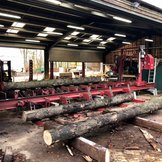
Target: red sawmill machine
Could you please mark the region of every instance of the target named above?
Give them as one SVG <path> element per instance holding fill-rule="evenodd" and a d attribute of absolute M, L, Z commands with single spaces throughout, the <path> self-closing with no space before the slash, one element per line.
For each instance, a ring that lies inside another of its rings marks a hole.
<path fill-rule="evenodd" d="M 118 81 L 114 82 L 110 81 L 102 81 L 100 77 L 87 77 L 83 78 L 65 79 L 54 79 L 38 81 L 20 82 L 6 82 L 3 79 L 3 62 L 0 67 L 1 71 L 0 73 L 1 77 L 0 90 L 0 110 L 9 109 L 14 109 L 19 108 L 24 110 L 29 109 L 34 109 L 38 108 L 47 107 L 57 104 L 67 104 L 74 100 L 74 101 L 82 99 L 83 100 L 90 100 L 96 96 L 107 96 L 111 97 L 117 93 L 125 93 L 125 92 L 129 93 L 142 90 L 152 90 L 155 96 L 157 92 L 154 81 L 150 82 L 146 82 L 142 80 L 142 70 L 145 69 L 150 71 L 154 71 L 156 66 L 155 65 L 155 60 L 153 56 L 145 53 L 143 45 L 141 46 L 139 51 L 138 64 L 138 75 L 136 81 L 132 82 L 128 81 Z M 121 71 L 119 75 L 123 75 Z M 120 68 L 123 68 L 121 64 Z M 9 64 L 9 68 L 11 67 Z"/>

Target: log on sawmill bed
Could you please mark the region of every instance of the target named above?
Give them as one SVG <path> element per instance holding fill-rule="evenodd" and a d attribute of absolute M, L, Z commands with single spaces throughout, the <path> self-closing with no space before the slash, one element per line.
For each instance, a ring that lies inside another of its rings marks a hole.
<path fill-rule="evenodd" d="M 57 129 L 45 130 L 43 134 L 43 138 L 45 142 L 47 145 L 51 145 L 55 143 L 56 142 L 65 140 L 70 139 L 81 136 L 89 132 L 93 132 L 95 130 L 99 129 L 99 128 L 107 125 L 112 124 L 135 117 L 142 114 L 150 113 L 157 110 L 162 108 L 162 97 L 157 97 L 159 98 L 155 98 L 149 101 L 148 102 L 133 106 L 133 107 L 125 109 L 119 112 L 110 113 L 93 117 L 85 121 L 67 125 L 61 127 Z"/>
<path fill-rule="evenodd" d="M 48 108 L 44 108 L 31 111 L 24 111 L 22 117 L 23 120 L 26 121 L 30 121 L 39 120 L 50 117 L 59 115 L 66 114 L 75 113 L 80 111 L 96 109 L 102 107 L 107 107 L 120 104 L 124 102 L 132 101 L 134 99 L 133 94 L 126 93 L 124 94 L 120 94 L 110 98 L 107 97 L 103 99 L 99 98 L 95 100 L 80 102 L 73 103 L 66 105 L 61 105 L 56 107 L 52 106 Z"/>
<path fill-rule="evenodd" d="M 23 82 L 19 83 L 21 82 L 3 82 L 3 85 L 1 82 L 0 90 L 3 91 L 10 90 L 14 90 L 18 89 L 19 90 L 26 89 L 41 88 L 57 86 L 66 85 L 76 85 L 81 84 L 96 83 L 101 82 L 101 77 L 85 77 L 87 78 L 82 78 L 66 79 L 61 79 L 45 80 L 37 81 Z"/>

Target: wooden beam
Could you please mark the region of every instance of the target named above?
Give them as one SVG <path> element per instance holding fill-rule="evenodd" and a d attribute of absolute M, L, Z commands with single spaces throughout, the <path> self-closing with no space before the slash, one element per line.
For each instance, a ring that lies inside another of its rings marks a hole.
<path fill-rule="evenodd" d="M 72 139 L 71 145 L 78 150 L 89 156 L 94 159 L 100 162 L 110 162 L 110 153 L 108 149 L 100 145 L 98 145 L 98 144 L 87 139 L 82 137 L 79 137 L 77 138 L 73 140 Z"/>
<path fill-rule="evenodd" d="M 138 126 L 150 129 L 155 131 L 162 132 L 162 123 L 157 122 L 152 120 L 140 117 L 136 117 L 134 121 L 133 120 L 133 124 L 137 125 Z"/>
<path fill-rule="evenodd" d="M 12 147 L 9 146 L 7 147 L 6 148 L 4 157 L 3 162 L 12 162 L 12 158 L 13 152 L 12 151 Z"/>

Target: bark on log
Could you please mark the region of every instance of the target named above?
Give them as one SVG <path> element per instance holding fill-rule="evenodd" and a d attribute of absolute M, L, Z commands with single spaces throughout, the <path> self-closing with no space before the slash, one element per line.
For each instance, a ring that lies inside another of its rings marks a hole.
<path fill-rule="evenodd" d="M 100 145 L 98 145 L 98 144 L 87 139 L 82 137 L 79 137 L 71 141 L 71 145 L 75 148 L 79 150 L 85 154 L 90 156 L 92 158 L 100 162 L 110 162 L 110 154 L 108 149 Z"/>
<path fill-rule="evenodd" d="M 86 121 L 68 125 L 62 127 L 58 129 L 45 130 L 43 134 L 43 138 L 45 142 L 47 145 L 51 145 L 59 141 L 70 139 L 81 136 L 89 132 L 93 132 L 93 130 L 96 130 L 103 126 L 116 123 L 121 121 L 129 119 L 142 114 L 150 113 L 157 110 L 162 108 L 162 97 L 158 97 L 153 99 L 148 102 L 142 104 L 136 105 L 130 108 L 124 109 L 123 110 L 123 111 L 111 113 L 106 114 L 91 118 Z"/>
<path fill-rule="evenodd" d="M 0 89 L 2 91 L 9 90 L 13 90 L 17 89 L 19 90 L 26 89 L 41 88 L 57 86 L 66 85 L 76 85 L 81 84 L 96 83 L 101 82 L 101 77 L 85 77 L 87 78 L 82 78 L 66 79 L 61 79 L 45 80 L 39 81 L 23 82 L 7 82 L 9 83 L 3 82 L 3 84 L 1 84 Z"/>
<path fill-rule="evenodd" d="M 22 117 L 23 120 L 25 121 L 29 121 L 40 120 L 44 118 L 55 116 L 63 114 L 67 114 L 79 112 L 79 111 L 90 110 L 102 107 L 107 107 L 109 106 L 121 104 L 121 103 L 133 100 L 133 94 L 128 94 L 127 93 L 123 94 L 117 95 L 111 98 L 103 98 L 105 99 L 98 98 L 98 99 L 85 102 L 79 102 L 66 105 L 62 105 L 55 107 L 44 108 L 36 110 L 30 111 L 24 111 Z"/>

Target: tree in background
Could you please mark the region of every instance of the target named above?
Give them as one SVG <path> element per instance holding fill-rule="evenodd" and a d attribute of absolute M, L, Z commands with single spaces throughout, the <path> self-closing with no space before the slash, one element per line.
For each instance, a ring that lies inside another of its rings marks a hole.
<path fill-rule="evenodd" d="M 23 57 L 24 61 L 24 67 L 23 72 L 28 72 L 29 68 L 29 60 L 32 60 L 33 62 L 33 71 L 36 72 L 41 72 L 44 65 L 43 54 L 43 50 L 39 50 L 27 49 L 20 49 L 20 51 Z"/>

